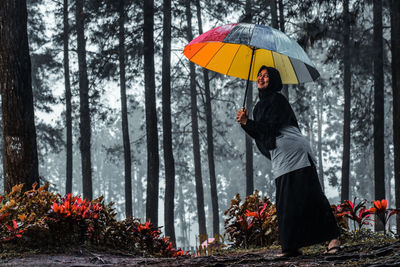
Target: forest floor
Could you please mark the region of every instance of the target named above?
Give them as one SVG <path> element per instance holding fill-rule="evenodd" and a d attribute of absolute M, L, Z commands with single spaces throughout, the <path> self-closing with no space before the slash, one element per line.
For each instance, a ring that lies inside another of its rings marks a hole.
<path fill-rule="evenodd" d="M 62 252 L 45 253 L 37 251 L 15 254 L 0 254 L 0 266 L 39 266 L 43 267 L 50 266 L 161 266 L 400 266 L 400 241 L 378 243 L 374 242 L 348 245 L 344 245 L 340 251 L 333 255 L 324 254 L 324 246 L 315 246 L 304 249 L 302 256 L 290 258 L 281 258 L 277 256 L 280 252 L 279 247 L 273 247 L 261 249 L 245 250 L 234 250 L 230 249 L 207 256 L 185 256 L 177 258 L 151 258 L 132 255 L 116 251 L 105 251 L 95 250 L 88 248 L 79 248 L 69 249 Z"/>

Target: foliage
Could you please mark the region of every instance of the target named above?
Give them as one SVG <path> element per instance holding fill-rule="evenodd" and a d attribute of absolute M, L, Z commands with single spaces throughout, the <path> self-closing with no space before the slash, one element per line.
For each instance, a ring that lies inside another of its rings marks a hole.
<path fill-rule="evenodd" d="M 387 209 L 387 200 L 385 199 L 373 201 L 374 206 L 368 209 L 365 207 L 366 199 L 355 205 L 356 197 L 355 197 L 353 202 L 347 200 L 337 206 L 331 205 L 332 209 L 339 226 L 341 226 L 341 232 L 342 236 L 348 236 L 348 232 L 343 226 L 348 222 L 344 219 L 347 218 L 352 219 L 355 225 L 356 221 L 358 224 L 358 228 L 357 230 L 354 224 L 354 228 L 353 239 L 362 239 L 368 231 L 364 232 L 360 231 L 363 225 L 369 225 L 371 220 L 369 217 L 373 214 L 382 222 L 384 230 L 384 236 L 386 236 L 386 225 L 392 215 L 398 214 L 400 213 L 400 209 Z M 370 238 L 368 236 L 365 238 Z M 347 228 L 348 231 L 348 225 Z"/>
<path fill-rule="evenodd" d="M 370 218 L 371 212 L 367 209 L 365 205 L 366 201 L 365 199 L 356 205 L 356 200 L 357 198 L 355 197 L 353 202 L 346 200 L 337 207 L 338 211 L 337 215 L 340 216 L 344 216 L 354 221 L 354 229 L 355 227 L 355 223 L 359 224 L 358 225 L 358 228 L 361 229 L 363 225 L 369 225 Z"/>
<path fill-rule="evenodd" d="M 393 236 L 376 232 L 371 229 L 367 228 L 361 228 L 363 229 L 353 231 L 352 233 L 348 232 L 348 234 L 342 237 L 341 235 L 341 239 L 342 243 L 346 243 L 346 245 L 350 245 L 368 243 L 373 243 L 376 245 L 384 243 L 396 241 L 396 240 Z"/>
<path fill-rule="evenodd" d="M 347 235 L 349 230 L 349 228 L 348 221 L 346 217 L 342 215 L 339 208 L 335 205 L 331 205 L 331 209 L 336 221 L 340 231 L 340 236 L 342 237 Z"/>
<path fill-rule="evenodd" d="M 371 202 L 375 205 L 369 209 L 369 210 L 371 214 L 375 214 L 377 218 L 381 221 L 384 227 L 384 232 L 386 235 L 386 225 L 392 215 L 400 213 L 400 209 L 387 209 L 387 200 L 385 199 L 381 199 L 383 200 L 378 200 Z"/>
<path fill-rule="evenodd" d="M 134 254 L 140 254 L 169 257 L 184 256 L 183 250 L 176 250 L 168 239 L 161 237 L 161 231 L 149 222 L 142 224 L 139 219 L 129 218 L 123 221 L 118 221 L 114 218 L 116 214 L 112 207 L 113 203 L 105 205 L 102 197 L 91 201 L 69 194 L 63 198 L 58 194 L 54 194 L 48 191 L 49 183 L 37 189 L 34 183 L 32 190 L 22 192 L 23 184 L 14 186 L 11 192 L 4 197 L 0 195 L 0 247 L 2 251 L 16 248 L 20 250 L 32 248 L 46 249 L 52 247 L 61 247 L 81 245 L 89 245 L 101 247 L 116 248 L 124 250 Z"/>
<path fill-rule="evenodd" d="M 225 232 L 228 236 L 229 240 L 233 242 L 233 247 L 242 247 L 246 248 L 251 247 L 260 247 L 270 245 L 278 240 L 278 228 L 276 210 L 275 205 L 266 197 L 260 199 L 257 189 L 254 194 L 246 197 L 245 201 L 240 205 L 241 199 L 238 193 L 234 199 L 232 199 L 230 208 L 223 213 L 229 217 L 225 221 Z"/>

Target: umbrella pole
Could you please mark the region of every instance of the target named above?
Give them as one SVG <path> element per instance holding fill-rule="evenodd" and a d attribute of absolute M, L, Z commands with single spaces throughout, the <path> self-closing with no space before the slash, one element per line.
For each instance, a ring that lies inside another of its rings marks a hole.
<path fill-rule="evenodd" d="M 250 78 L 251 71 L 252 67 L 253 60 L 255 49 L 255 47 L 252 47 L 252 55 L 250 65 L 248 76 L 247 83 L 246 82 L 246 87 L 244 99 L 242 108 L 245 109 L 247 95 L 248 89 Z"/>

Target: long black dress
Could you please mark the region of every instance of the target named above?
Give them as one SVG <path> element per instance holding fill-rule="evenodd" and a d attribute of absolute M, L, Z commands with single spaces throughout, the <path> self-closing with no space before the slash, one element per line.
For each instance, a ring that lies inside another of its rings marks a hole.
<path fill-rule="evenodd" d="M 315 166 L 308 151 L 304 151 L 306 157 L 305 159 L 308 166 L 293 170 L 283 174 L 276 178 L 276 203 L 278 219 L 279 237 L 283 251 L 292 251 L 302 247 L 319 243 L 339 237 L 339 231 L 328 201 L 321 188 Z M 249 135 L 255 139 L 257 146 L 262 154 L 271 159 L 271 152 L 278 148 L 276 139 L 281 135 L 281 131 L 286 127 L 294 127 L 298 128 L 297 120 L 293 111 L 285 97 L 277 92 L 282 89 L 282 84 L 279 72 L 272 68 L 268 68 L 268 72 L 270 79 L 270 85 L 264 90 L 259 90 L 260 101 L 256 105 L 253 111 L 254 120 L 248 119 L 246 125 L 241 126 Z M 294 149 L 294 153 L 298 153 L 298 147 Z M 273 165 L 275 159 L 272 157 Z"/>

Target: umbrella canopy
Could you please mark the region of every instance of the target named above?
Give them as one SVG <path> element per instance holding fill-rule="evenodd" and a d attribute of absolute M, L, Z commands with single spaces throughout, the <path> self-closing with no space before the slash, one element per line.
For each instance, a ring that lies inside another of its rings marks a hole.
<path fill-rule="evenodd" d="M 266 26 L 244 23 L 237 23 L 217 27 L 199 36 L 186 45 L 183 53 L 189 60 L 207 69 L 227 75 L 250 80 L 255 81 L 257 77 L 257 71 L 263 65 L 276 68 L 280 72 L 283 84 L 295 84 L 313 81 L 320 76 L 313 64 L 298 43 L 279 30 Z"/>

